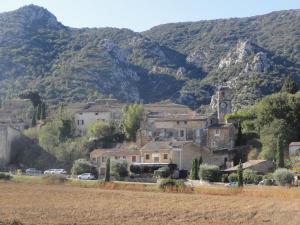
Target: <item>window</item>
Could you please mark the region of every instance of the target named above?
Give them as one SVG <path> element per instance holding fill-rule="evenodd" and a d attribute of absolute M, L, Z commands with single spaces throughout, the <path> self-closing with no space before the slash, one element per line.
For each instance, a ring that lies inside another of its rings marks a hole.
<path fill-rule="evenodd" d="M 217 129 L 215 131 L 215 136 L 220 136 L 220 131 L 221 130 Z"/>
<path fill-rule="evenodd" d="M 148 154 L 147 153 L 145 157 L 147 161 L 148 160 L 150 159 L 150 155 Z"/>
<path fill-rule="evenodd" d="M 126 160 L 126 156 L 123 156 L 123 159 Z"/>
<path fill-rule="evenodd" d="M 187 124 L 187 121 L 184 121 L 184 124 Z"/>
<path fill-rule="evenodd" d="M 164 159 L 168 159 L 168 154 L 165 154 L 163 155 Z"/>
<path fill-rule="evenodd" d="M 106 162 L 106 157 L 104 156 L 102 156 L 102 162 Z"/>
<path fill-rule="evenodd" d="M 96 111 L 95 115 L 99 115 L 98 114 Z"/>
<path fill-rule="evenodd" d="M 132 162 L 136 162 L 136 156 L 132 156 Z"/>
<path fill-rule="evenodd" d="M 180 130 L 180 137 L 184 137 L 184 130 Z"/>
<path fill-rule="evenodd" d="M 81 121 L 82 125 L 84 125 L 84 120 Z"/>
<path fill-rule="evenodd" d="M 177 125 L 179 125 L 179 121 L 177 121 Z"/>
<path fill-rule="evenodd" d="M 115 160 L 118 160 L 120 158 L 117 156 L 115 156 Z"/>
<path fill-rule="evenodd" d="M 80 120 L 77 120 L 77 124 L 80 125 Z"/>

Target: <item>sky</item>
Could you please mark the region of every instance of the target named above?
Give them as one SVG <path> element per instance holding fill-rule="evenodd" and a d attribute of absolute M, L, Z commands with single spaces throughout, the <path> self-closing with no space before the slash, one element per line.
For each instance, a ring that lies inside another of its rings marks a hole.
<path fill-rule="evenodd" d="M 300 9 L 300 0 L 1 0 L 0 8 L 0 12 L 10 11 L 29 4 L 33 4 L 45 7 L 57 17 L 58 21 L 67 26 L 79 28 L 86 27 L 109 27 L 128 28 L 137 31 L 142 31 L 147 30 L 154 26 L 165 23 L 193 21 L 238 17 L 244 17 L 265 14 L 274 11 L 289 9 Z"/>

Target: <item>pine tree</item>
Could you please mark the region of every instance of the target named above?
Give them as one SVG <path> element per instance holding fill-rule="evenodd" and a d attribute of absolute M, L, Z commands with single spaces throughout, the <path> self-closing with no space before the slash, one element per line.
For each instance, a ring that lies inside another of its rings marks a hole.
<path fill-rule="evenodd" d="M 238 172 L 237 170 L 238 176 L 238 187 L 243 187 L 243 166 L 241 160 L 238 167 Z"/>
<path fill-rule="evenodd" d="M 196 158 L 195 157 L 192 164 L 191 179 L 194 180 L 198 180 L 199 178 L 199 174 L 198 172 L 199 168 L 198 163 L 198 159 Z"/>
<path fill-rule="evenodd" d="M 108 158 L 106 162 L 106 166 L 105 177 L 105 182 L 109 182 L 110 180 L 110 159 Z"/>
<path fill-rule="evenodd" d="M 277 168 L 283 168 L 284 166 L 284 154 L 283 149 L 281 143 L 281 136 L 279 135 L 277 139 L 276 154 L 276 160 Z"/>
<path fill-rule="evenodd" d="M 239 146 L 243 144 L 243 140 L 242 129 L 240 122 L 238 125 L 238 132 L 236 142 L 236 146 Z"/>
<path fill-rule="evenodd" d="M 32 117 L 32 124 L 31 122 L 32 127 L 35 127 L 37 123 L 36 118 L 36 108 L 34 108 L 34 111 Z"/>
<path fill-rule="evenodd" d="M 293 80 L 291 76 L 288 76 L 285 80 L 281 90 L 282 92 L 286 92 L 291 94 L 295 94 L 298 90 L 298 88 L 297 83 Z"/>

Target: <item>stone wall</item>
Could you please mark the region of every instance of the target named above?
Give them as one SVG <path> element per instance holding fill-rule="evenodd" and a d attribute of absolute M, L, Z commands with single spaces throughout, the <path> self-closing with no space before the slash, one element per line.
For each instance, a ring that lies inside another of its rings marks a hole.
<path fill-rule="evenodd" d="M 12 149 L 12 144 L 14 140 L 20 136 L 20 132 L 8 126 L 4 125 L 0 125 L 0 166 L 4 166 L 8 164 L 11 160 L 15 153 Z"/>

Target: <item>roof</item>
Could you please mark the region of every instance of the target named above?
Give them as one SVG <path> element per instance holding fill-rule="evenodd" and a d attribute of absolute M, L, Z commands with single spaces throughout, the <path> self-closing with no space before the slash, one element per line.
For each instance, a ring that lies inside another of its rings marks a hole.
<path fill-rule="evenodd" d="M 124 149 L 116 148 L 113 148 L 109 149 L 97 149 L 93 150 L 90 154 L 91 156 L 95 155 L 100 156 L 127 156 L 136 155 L 140 155 L 139 151 L 133 150 Z"/>
<path fill-rule="evenodd" d="M 191 141 L 158 141 L 151 141 L 153 142 L 149 142 L 141 148 L 141 151 L 153 151 L 168 150 L 172 150 L 172 148 L 176 146 L 177 148 L 179 145 L 183 145 L 187 143 L 191 143 Z"/>
<path fill-rule="evenodd" d="M 234 125 L 230 123 L 225 124 L 223 123 L 220 124 L 214 124 L 208 127 L 210 129 L 219 129 L 231 127 Z"/>
<path fill-rule="evenodd" d="M 183 121 L 181 120 L 188 121 L 200 121 L 207 120 L 207 117 L 199 116 L 200 115 L 184 114 L 171 114 L 167 115 L 162 115 L 161 117 L 157 117 L 156 121 L 179 121 L 177 120 Z"/>
<path fill-rule="evenodd" d="M 300 142 L 292 142 L 288 145 L 291 146 L 300 146 Z"/>
<path fill-rule="evenodd" d="M 266 162 L 271 162 L 267 160 L 250 160 L 242 164 L 243 165 L 243 169 L 246 169 L 258 164 Z M 239 166 L 240 165 L 236 165 L 236 166 L 229 168 L 223 171 L 229 172 L 232 171 L 237 171 Z"/>
<path fill-rule="evenodd" d="M 77 113 L 84 112 L 111 112 L 112 109 L 116 109 L 121 110 L 125 105 L 126 104 L 121 104 L 107 105 L 91 104 L 86 104 L 86 105 L 82 107 L 77 110 Z"/>

